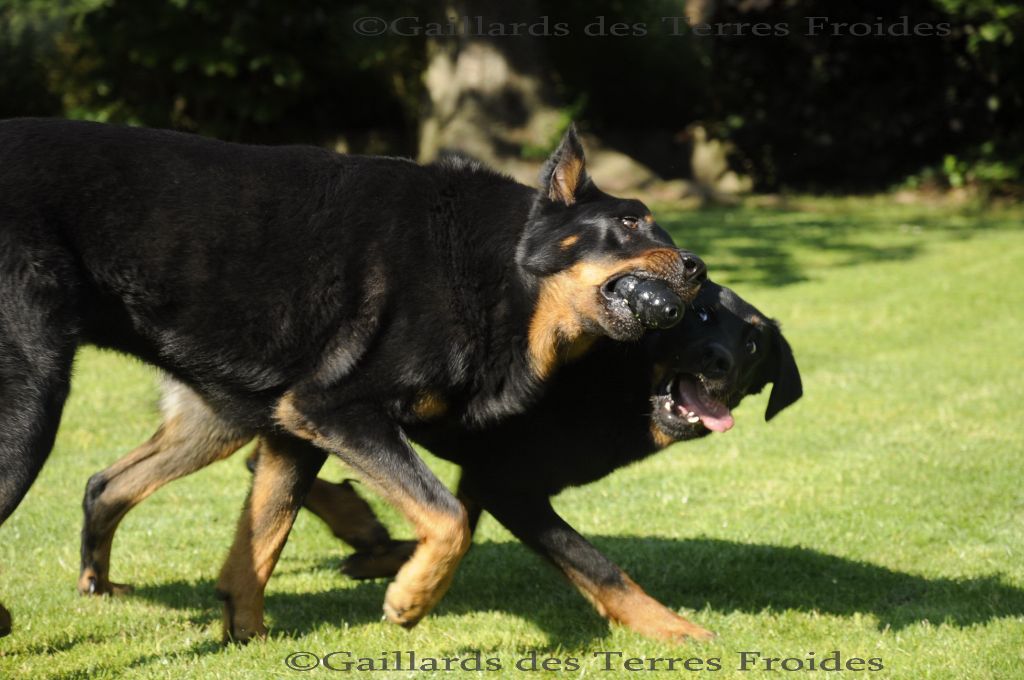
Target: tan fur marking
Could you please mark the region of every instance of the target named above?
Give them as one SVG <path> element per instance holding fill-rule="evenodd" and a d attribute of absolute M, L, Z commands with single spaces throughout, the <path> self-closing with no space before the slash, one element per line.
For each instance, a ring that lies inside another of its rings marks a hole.
<path fill-rule="evenodd" d="M 78 585 L 79 593 L 90 595 L 130 593 L 131 587 L 109 581 L 109 571 L 112 543 L 119 523 L 130 510 L 164 485 L 231 455 L 251 438 L 219 418 L 194 391 L 175 381 L 167 380 L 164 385 L 164 397 L 161 403 L 164 421 L 150 439 L 99 474 L 105 483 L 100 494 L 87 505 L 83 541 L 83 546 L 92 546 L 84 556 Z"/>
<path fill-rule="evenodd" d="M 416 623 L 440 601 L 450 585 L 459 562 L 469 547 L 471 539 L 467 515 L 460 505 L 459 515 L 436 512 L 432 508 L 418 504 L 397 494 L 389 494 L 391 499 L 414 525 L 420 541 L 411 558 L 404 564 L 387 590 L 385 601 L 385 614 L 390 621 L 405 626 L 410 626 Z"/>
<path fill-rule="evenodd" d="M 290 491 L 293 483 L 290 466 L 277 455 L 266 440 L 261 440 L 261 448 L 251 491 L 238 523 L 234 542 L 218 579 L 218 591 L 225 594 L 224 619 L 224 640 L 245 642 L 253 638 L 265 637 L 267 630 L 263 622 L 265 588 L 286 541 L 294 520 L 294 500 Z"/>
<path fill-rule="evenodd" d="M 575 344 L 582 334 L 585 320 L 597 321 L 602 311 L 599 288 L 607 280 L 618 275 L 641 269 L 666 278 L 673 278 L 681 260 L 677 250 L 666 248 L 659 248 L 627 260 L 586 261 L 577 263 L 568 269 L 548 277 L 543 281 L 529 330 L 528 341 L 529 351 L 535 374 L 543 380 L 565 358 L 564 349 Z"/>
<path fill-rule="evenodd" d="M 675 443 L 675 439 L 668 434 L 664 432 L 652 422 L 650 428 L 652 441 L 657 445 L 659 449 L 663 449 Z"/>
<path fill-rule="evenodd" d="M 385 599 L 385 614 L 390 621 L 408 627 L 413 626 L 437 604 L 449 587 L 459 562 L 469 546 L 471 538 L 466 511 L 460 504 L 457 514 L 441 512 L 415 501 L 386 478 L 363 480 L 374 485 L 378 491 L 407 517 L 416 529 L 420 542 L 412 557 L 401 569 L 387 591 Z M 337 449 L 338 442 L 322 434 L 295 407 L 293 394 L 283 396 L 275 409 L 275 416 L 279 423 L 292 433 L 330 450 Z M 262 626 L 262 608 L 258 620 L 246 612 L 240 620 L 237 614 L 225 614 L 225 620 L 242 621 L 242 626 Z M 238 564 L 244 564 L 245 553 L 236 556 L 233 548 L 232 556 Z M 244 526 L 240 523 L 236 543 L 244 536 Z M 234 571 L 225 564 L 225 572 L 231 581 Z M 254 479 L 253 508 L 257 505 Z M 256 611 L 251 607 L 244 612 Z"/>
<path fill-rule="evenodd" d="M 677 641 L 688 638 L 703 641 L 714 638 L 714 634 L 690 622 L 667 608 L 649 595 L 627 575 L 620 571 L 623 586 L 604 586 L 592 583 L 586 576 L 571 567 L 563 566 L 563 570 L 568 578 L 593 605 L 602 616 L 612 621 L 623 625 L 645 636 L 666 641 Z"/>
<path fill-rule="evenodd" d="M 675 439 L 660 429 L 653 420 L 650 424 L 650 429 L 651 439 L 659 449 L 663 449 L 675 443 Z M 657 385 L 663 384 L 669 367 L 665 364 L 656 363 L 653 368 L 652 383 L 652 393 Z"/>
<path fill-rule="evenodd" d="M 643 635 L 661 640 L 676 641 L 687 638 L 702 641 L 710 640 L 714 637 L 713 633 L 694 624 L 672 611 L 650 596 L 624 573 L 622 575 L 626 588 L 591 586 L 593 600 L 599 611 L 610 620 L 623 625 Z"/>
<path fill-rule="evenodd" d="M 543 282 L 529 330 L 528 345 L 534 372 L 540 378 L 546 378 L 557 362 L 559 349 L 565 344 L 575 341 L 582 333 L 582 320 L 586 318 L 596 318 L 600 312 L 596 288 L 607 279 L 602 269 L 584 263 L 580 263 L 565 271 L 551 276 Z"/>
<path fill-rule="evenodd" d="M 274 419 L 284 428 L 291 433 L 313 442 L 319 438 L 319 433 L 310 421 L 295 408 L 294 401 L 294 394 L 288 391 L 278 402 L 274 410 Z"/>
<path fill-rule="evenodd" d="M 390 534 L 377 518 L 371 507 L 356 491 L 351 482 L 347 481 L 339 484 L 331 483 L 318 478 L 314 482 L 305 499 L 305 506 L 327 524 L 335 537 L 359 550 L 370 550 L 390 542 Z"/>
<path fill-rule="evenodd" d="M 448 405 L 441 395 L 435 392 L 425 392 L 419 396 L 412 407 L 414 415 L 421 420 L 430 420 L 441 416 L 447 412 Z"/>
<path fill-rule="evenodd" d="M 580 239 L 580 235 L 572 235 L 565 238 L 560 242 L 560 247 L 562 250 L 566 250 L 570 248 L 577 243 Z"/>
<path fill-rule="evenodd" d="M 572 156 L 558 164 L 555 170 L 549 193 L 549 198 L 562 202 L 567 205 L 572 205 L 575 201 L 575 195 L 584 166 L 583 158 Z"/>
<path fill-rule="evenodd" d="M 650 224 L 654 222 L 654 217 L 652 214 L 648 213 L 643 218 L 643 219 L 646 223 Z"/>

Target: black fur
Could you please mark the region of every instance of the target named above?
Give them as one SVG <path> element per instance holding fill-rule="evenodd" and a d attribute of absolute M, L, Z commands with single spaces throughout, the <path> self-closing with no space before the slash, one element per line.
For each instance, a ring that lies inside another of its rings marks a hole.
<path fill-rule="evenodd" d="M 485 510 L 527 545 L 567 573 L 578 584 L 582 581 L 608 589 L 629 590 L 626 575 L 554 511 L 549 498 L 567 487 L 587 484 L 663 449 L 670 441 L 695 439 L 711 433 L 702 423 L 692 423 L 663 407 L 667 400 L 672 406 L 671 385 L 682 376 L 698 380 L 712 398 L 734 409 L 744 397 L 773 384 L 765 416 L 769 420 L 802 396 L 801 378 L 790 347 L 777 325 L 729 289 L 707 281 L 680 325 L 670 330 L 650 334 L 642 344 L 629 345 L 606 340 L 580 360 L 563 367 L 543 398 L 528 411 L 481 431 L 467 431 L 455 425 L 445 428 L 435 424 L 410 428 L 410 434 L 437 455 L 462 466 L 458 495 L 470 512 L 471 527 Z M 348 558 L 344 570 L 356 577 L 387 576 L 376 568 L 382 549 L 401 554 L 410 546 L 397 541 L 374 552 L 358 552 Z M 673 636 L 672 629 L 660 630 L 653 624 L 640 632 L 658 637 Z"/>
<path fill-rule="evenodd" d="M 627 576 L 554 513 L 548 498 L 568 486 L 590 483 L 623 466 L 657 452 L 673 441 L 702 437 L 710 432 L 702 423 L 690 423 L 675 407 L 675 385 L 684 379 L 701 383 L 706 399 L 733 408 L 744 398 L 773 383 L 767 417 L 801 397 L 800 378 L 791 350 L 775 324 L 729 290 L 707 281 L 682 323 L 672 330 L 654 333 L 638 346 L 601 340 L 589 354 L 559 370 L 545 395 L 524 413 L 480 430 L 445 416 L 407 428 L 409 434 L 439 455 L 463 466 L 459 495 L 472 526 L 486 509 L 522 540 L 579 581 L 610 591 L 631 592 Z M 146 450 L 144 459 L 133 453 L 91 478 L 83 505 L 85 513 L 81 591 L 87 593 L 123 592 L 127 587 L 109 581 L 109 552 L 96 547 L 111 544 L 116 524 L 131 507 L 152 490 L 204 467 L 242 446 L 246 439 L 241 437 L 224 452 L 196 440 L 193 460 L 169 460 L 174 450 Z M 371 537 L 349 542 L 360 550 L 345 562 L 345 571 L 356 578 L 393 576 L 416 547 L 416 542 L 394 542 L 350 487 L 316 480 L 310 509 L 326 521 L 337 537 Z M 212 440 L 229 441 L 234 435 L 211 417 L 197 396 L 169 381 L 164 390 L 193 405 L 188 409 L 166 412 L 164 426 L 183 418 Z M 649 616 L 639 631 L 660 637 L 677 635 L 678 616 L 666 614 L 662 619 Z M 359 516 L 346 515 L 340 508 L 364 507 Z M 691 627 L 681 634 L 697 635 Z"/>
<path fill-rule="evenodd" d="M 802 396 L 800 375 L 790 347 L 775 323 L 728 288 L 707 281 L 680 324 L 672 329 L 650 333 L 641 343 L 631 344 L 602 340 L 583 358 L 563 366 L 542 397 L 528 411 L 481 430 L 468 430 L 454 423 L 417 424 L 407 429 L 411 437 L 436 455 L 461 466 L 465 484 L 486 486 L 489 493 L 511 497 L 556 494 L 567 487 L 591 483 L 630 463 L 640 460 L 664 448 L 664 442 L 652 436 L 652 427 L 673 441 L 695 439 L 711 434 L 701 423 L 692 424 L 662 409 L 668 385 L 677 374 L 698 376 L 715 399 L 735 409 L 745 396 L 758 393 L 772 383 L 765 419 L 769 419 Z M 709 356 L 724 357 L 728 366 L 714 371 L 709 365 Z M 750 354 L 746 343 L 756 339 L 756 351 Z M 749 321 L 756 316 L 765 322 L 756 326 Z M 478 499 L 486 509 L 489 495 Z"/>
<path fill-rule="evenodd" d="M 586 177 L 576 132 L 569 130 L 540 193 L 475 164 L 448 161 L 424 167 L 402 159 L 337 155 L 315 147 L 244 147 L 178 133 L 55 120 L 0 121 L 0 515 L 0 522 L 16 508 L 49 453 L 60 418 L 75 348 L 84 342 L 127 352 L 163 369 L 198 392 L 221 419 L 242 430 L 279 436 L 282 428 L 342 457 L 377 486 L 440 513 L 459 513 L 457 503 L 408 447 L 401 426 L 419 420 L 413 404 L 425 393 L 440 395 L 458 421 L 474 427 L 519 412 L 534 398 L 551 365 L 538 366 L 534 335 L 557 346 L 554 356 L 587 334 L 636 340 L 644 330 L 606 289 L 618 275 L 636 272 L 665 280 L 682 297 L 691 300 L 704 272 L 695 257 L 675 251 L 668 236 L 652 222 L 641 229 L 626 228 L 622 220 L 645 207 L 600 193 Z M 609 280 L 586 284 L 577 276 L 572 296 L 540 314 L 547 280 L 582 262 L 600 263 Z M 552 327 L 565 320 L 578 336 L 531 333 L 540 316 Z M 578 238 L 571 248 L 562 243 L 567 234 Z"/>

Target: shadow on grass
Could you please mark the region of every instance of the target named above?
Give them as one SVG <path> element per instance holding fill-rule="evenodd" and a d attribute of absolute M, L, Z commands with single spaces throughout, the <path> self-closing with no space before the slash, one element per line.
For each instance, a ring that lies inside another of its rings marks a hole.
<path fill-rule="evenodd" d="M 85 667 L 48 674 L 37 676 L 45 680 L 90 680 L 96 677 L 98 672 L 92 664 Z M 131 669 L 140 668 L 156 663 L 166 664 L 168 660 L 168 655 L 157 652 L 138 656 L 126 663 L 119 663 L 118 668 L 123 671 Z M 223 645 L 213 641 L 200 641 L 191 645 L 188 649 L 178 653 L 184 658 L 212 653 L 219 653 L 223 651 Z M 77 640 L 75 644 L 94 640 L 91 635 L 90 638 Z M 103 641 L 103 638 L 96 637 L 95 641 Z"/>
<path fill-rule="evenodd" d="M 689 212 L 671 211 L 659 212 L 659 222 L 673 237 L 678 245 L 697 253 L 708 262 L 713 277 L 734 285 L 745 283 L 779 287 L 808 280 L 809 275 L 798 254 L 800 250 L 812 252 L 814 259 L 827 261 L 831 266 L 852 266 L 885 261 L 907 261 L 921 254 L 927 244 L 942 241 L 967 240 L 979 233 L 1008 227 L 1011 220 L 983 215 L 973 217 L 922 215 L 897 210 L 891 217 L 876 207 L 866 212 L 801 212 L 775 209 L 715 208 Z"/>
<path fill-rule="evenodd" d="M 748 613 L 791 610 L 846 616 L 858 613 L 876 617 L 879 627 L 899 629 L 922 621 L 964 628 L 998 618 L 1024 616 L 1024 590 L 1005 584 L 997 574 L 967 579 L 927 578 L 800 547 L 748 544 L 705 538 L 682 540 L 636 537 L 598 537 L 593 543 L 618 562 L 652 595 L 670 607 Z M 477 543 L 466 557 L 455 583 L 434 616 L 492 610 L 505 612 L 536 623 L 549 637 L 552 645 L 581 646 L 607 634 L 607 626 L 556 573 L 518 543 Z M 276 633 L 305 634 L 321 626 L 344 622 L 355 625 L 380 621 L 385 582 L 360 582 L 334 591 L 302 594 L 269 592 L 266 605 Z M 198 624 L 207 624 L 221 616 L 214 603 L 212 583 L 172 583 L 139 587 L 136 595 L 171 607 L 201 610 Z M 335 569 L 339 560 L 331 558 L 321 566 Z"/>
<path fill-rule="evenodd" d="M 62 637 L 51 642 L 42 642 L 31 644 L 19 649 L 18 653 L 28 656 L 51 655 L 57 654 L 71 650 L 82 644 L 97 644 L 107 641 L 104 636 L 97 634 L 90 634 L 78 636 Z"/>

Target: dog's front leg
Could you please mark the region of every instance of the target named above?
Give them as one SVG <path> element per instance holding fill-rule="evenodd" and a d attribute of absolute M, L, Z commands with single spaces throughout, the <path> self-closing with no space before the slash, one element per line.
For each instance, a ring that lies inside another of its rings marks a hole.
<path fill-rule="evenodd" d="M 372 544 L 356 546 L 347 536 L 365 526 L 382 526 L 370 508 L 351 487 L 331 484 L 318 479 L 307 498 L 306 506 L 330 527 L 335 536 L 357 547 L 357 551 L 342 561 L 341 571 L 353 579 L 393 578 L 402 566 L 412 555 L 417 545 L 416 541 L 392 540 L 389 536 Z M 474 534 L 482 511 L 482 506 L 471 496 L 464 493 L 461 481 L 456 496 L 466 510 L 470 534 Z M 333 508 L 359 506 L 351 496 L 355 496 L 366 510 L 345 515 L 335 512 Z M 309 501 L 319 491 L 319 498 L 315 504 Z M 356 518 L 350 521 L 349 516 Z"/>
<path fill-rule="evenodd" d="M 252 483 L 228 558 L 221 571 L 217 586 L 217 594 L 224 602 L 224 640 L 244 643 L 254 638 L 264 637 L 267 631 L 263 621 L 264 597 L 265 588 L 286 541 L 296 515 L 326 458 L 326 453 L 305 441 L 286 434 L 263 437 L 260 442 L 260 453 Z"/>
<path fill-rule="evenodd" d="M 326 410 L 307 405 L 292 394 L 279 401 L 276 412 L 278 422 L 289 431 L 340 457 L 389 502 L 400 510 L 414 526 L 419 542 L 411 558 L 401 567 L 386 593 L 384 611 L 388 620 L 408 628 L 413 626 L 439 602 L 450 584 L 459 562 L 469 546 L 471 535 L 465 509 L 434 475 L 410 446 L 399 426 L 378 410 L 361 405 Z"/>
<path fill-rule="evenodd" d="M 688 621 L 651 597 L 624 572 L 563 520 L 554 510 L 546 495 L 526 496 L 488 489 L 472 491 L 484 504 L 484 508 L 525 544 L 555 564 L 595 607 L 601 615 L 646 636 L 662 640 L 679 641 L 686 639 L 709 640 L 714 634 Z"/>

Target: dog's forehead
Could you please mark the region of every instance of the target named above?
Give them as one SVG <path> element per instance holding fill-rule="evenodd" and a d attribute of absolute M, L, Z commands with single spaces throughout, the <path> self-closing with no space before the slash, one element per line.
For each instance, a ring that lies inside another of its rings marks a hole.
<path fill-rule="evenodd" d="M 633 217 L 649 223 L 653 221 L 653 216 L 647 206 L 637 199 L 621 198 L 607 195 L 600 200 L 594 202 L 591 206 L 593 217 Z"/>
<path fill-rule="evenodd" d="M 762 327 L 768 324 L 767 317 L 756 308 L 738 295 L 730 289 L 725 287 L 719 287 L 718 300 L 720 306 L 744 321 L 758 327 Z"/>

